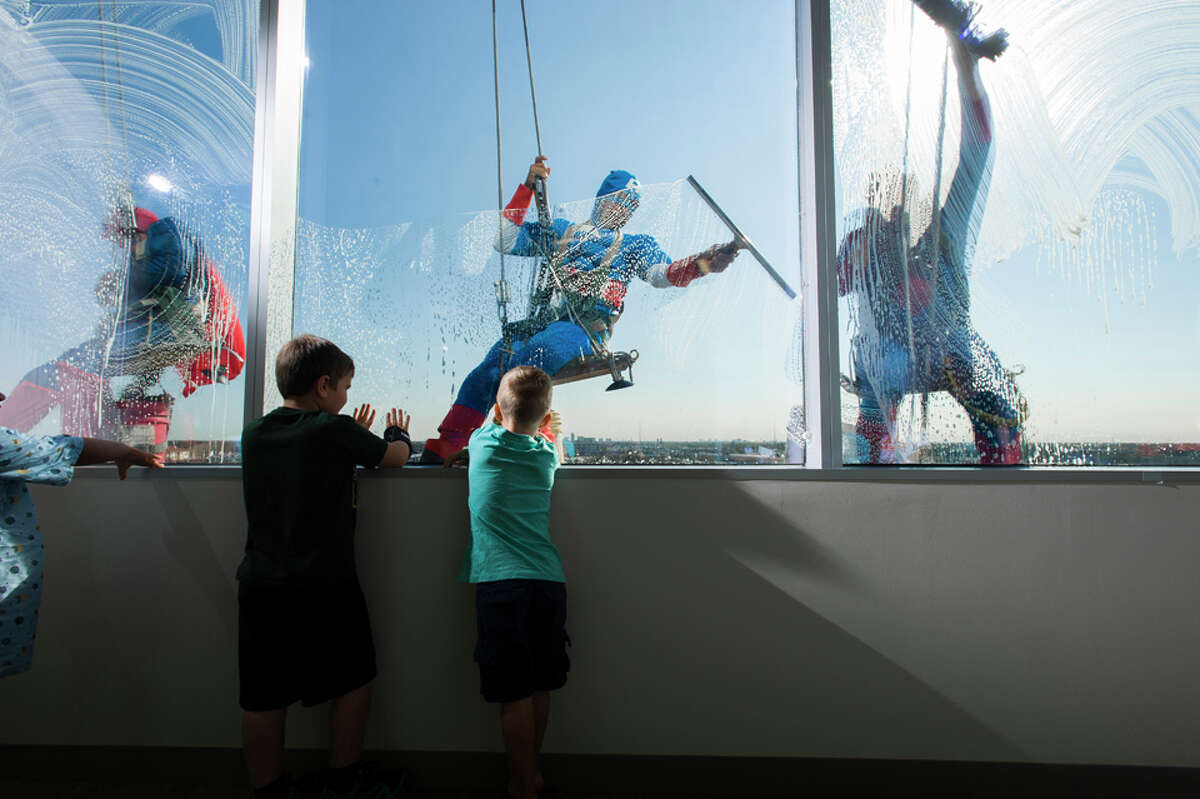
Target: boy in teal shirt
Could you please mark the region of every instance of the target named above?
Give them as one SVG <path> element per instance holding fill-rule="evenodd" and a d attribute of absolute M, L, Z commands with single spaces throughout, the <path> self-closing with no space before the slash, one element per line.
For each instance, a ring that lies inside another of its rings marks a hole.
<path fill-rule="evenodd" d="M 487 702 L 499 703 L 509 771 L 508 792 L 516 799 L 533 799 L 544 786 L 538 761 L 549 715 L 550 693 L 566 684 L 569 661 L 567 654 L 565 578 L 559 554 L 549 534 L 550 495 L 559 458 L 554 445 L 538 431 L 551 423 L 551 380 L 543 370 L 530 366 L 518 366 L 502 377 L 494 409 L 494 422 L 475 430 L 469 441 L 469 500 L 471 539 L 458 579 L 475 584 L 478 638 L 474 656 L 480 670 L 481 692 Z"/>

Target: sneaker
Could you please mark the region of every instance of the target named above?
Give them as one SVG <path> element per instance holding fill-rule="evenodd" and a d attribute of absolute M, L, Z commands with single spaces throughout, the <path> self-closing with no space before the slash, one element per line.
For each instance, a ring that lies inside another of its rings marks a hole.
<path fill-rule="evenodd" d="M 358 766 L 353 780 L 346 792 L 338 792 L 327 784 L 320 795 L 320 799 L 399 799 L 407 794 L 410 781 L 409 773 L 402 769 L 382 769 L 373 763 L 363 763 Z"/>
<path fill-rule="evenodd" d="M 298 777 L 293 777 L 287 799 L 320 799 L 324 788 L 324 772 L 317 772 Z"/>

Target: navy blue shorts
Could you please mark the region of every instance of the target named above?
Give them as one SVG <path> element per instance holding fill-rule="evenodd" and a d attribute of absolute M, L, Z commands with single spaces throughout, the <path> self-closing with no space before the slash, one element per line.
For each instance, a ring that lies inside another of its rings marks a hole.
<path fill-rule="evenodd" d="M 565 629 L 566 607 L 566 592 L 564 583 L 540 580 L 517 579 L 478 583 L 476 587 L 477 637 L 475 659 L 480 671 L 481 693 L 487 702 L 513 702 L 529 697 L 536 691 L 552 691 L 565 685 L 570 665 L 566 650 L 569 640 Z"/>
<path fill-rule="evenodd" d="M 377 671 L 375 651 L 365 599 L 358 582 L 296 585 L 263 585 L 240 582 L 238 594 L 239 613 L 238 650 L 241 707 L 246 711 L 262 712 L 280 709 L 298 701 L 309 707 L 347 694 L 373 681 Z"/>

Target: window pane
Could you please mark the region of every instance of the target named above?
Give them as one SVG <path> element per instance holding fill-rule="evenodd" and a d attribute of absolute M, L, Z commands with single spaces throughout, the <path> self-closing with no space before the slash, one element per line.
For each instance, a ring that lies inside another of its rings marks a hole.
<path fill-rule="evenodd" d="M 5 355 L 0 364 L 0 386 L 9 396 L 0 412 L 0 425 L 33 431 L 121 438 L 177 462 L 236 462 L 242 417 L 243 301 L 246 291 L 258 6 L 249 0 L 17 4 L 0 7 L 0 337 Z"/>
<path fill-rule="evenodd" d="M 503 267 L 495 245 L 502 228 L 498 208 L 512 198 L 538 151 L 519 4 L 502 4 L 499 22 L 503 171 L 498 193 L 490 7 L 474 2 L 359 4 L 351 16 L 335 3 L 308 3 L 308 71 L 304 98 L 294 328 L 335 339 L 357 362 L 351 403 L 398 404 L 412 411 L 414 439 L 437 438 L 439 422 L 456 430 L 439 445 L 451 450 L 490 410 L 499 367 L 497 345 L 513 349 L 505 365 L 531 361 L 564 379 L 582 353 L 636 353 L 631 387 L 614 392 L 606 359 L 592 358 L 598 376 L 558 385 L 554 394 L 577 463 L 777 463 L 785 457 L 789 413 L 800 403 L 799 307 L 747 251 L 720 274 L 700 275 L 692 265 L 667 266 L 734 237 L 686 179 L 691 173 L 790 285 L 799 287 L 794 4 L 771 0 L 730 6 L 716 2 L 529 3 L 529 29 L 542 145 L 553 171 L 547 185 L 555 228 L 542 251 L 537 212 L 526 197 L 523 238 L 505 239 Z M 640 182 L 635 198 L 622 175 L 605 188 L 636 209 L 626 222 L 620 206 L 605 206 L 598 225 L 589 228 L 599 187 L 612 170 L 629 170 Z M 503 275 L 511 298 L 498 304 L 495 285 Z M 543 271 L 541 253 L 564 251 Z"/>
<path fill-rule="evenodd" d="M 987 0 L 973 25 L 979 37 L 1006 27 L 1011 46 L 993 62 L 965 45 L 949 48 L 946 35 L 921 9 L 906 0 L 834 0 L 832 8 L 834 135 L 838 219 L 843 451 L 846 462 L 1021 463 L 1060 465 L 1195 464 L 1197 457 L 1200 337 L 1196 336 L 1200 224 L 1200 111 L 1193 88 L 1200 77 L 1200 57 L 1193 45 L 1200 22 L 1200 6 L 1174 3 L 1059 2 L 1052 12 L 1034 13 L 1026 2 Z"/>

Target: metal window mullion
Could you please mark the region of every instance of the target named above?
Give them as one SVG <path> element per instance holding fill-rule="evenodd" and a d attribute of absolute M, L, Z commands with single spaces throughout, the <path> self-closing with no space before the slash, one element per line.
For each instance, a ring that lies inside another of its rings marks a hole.
<path fill-rule="evenodd" d="M 269 216 L 271 185 L 268 153 L 273 131 L 271 123 L 274 111 L 278 6 L 280 0 L 262 0 L 260 7 L 257 68 L 255 89 L 256 99 L 253 153 L 247 305 L 247 352 L 243 372 L 245 376 L 244 423 L 262 414 L 265 373 L 266 337 L 266 320 L 269 272 L 270 232 Z"/>
<path fill-rule="evenodd" d="M 277 396 L 269 375 L 273 351 L 291 334 L 292 302 L 297 207 L 300 110 L 304 70 L 305 49 L 304 44 L 305 0 L 263 0 L 260 13 L 259 58 L 257 77 L 253 181 L 251 207 L 250 277 L 247 305 L 248 318 L 247 385 L 245 405 L 246 422 L 262 414 L 269 396 Z"/>
<path fill-rule="evenodd" d="M 805 413 L 811 437 L 806 465 L 811 468 L 838 468 L 842 466 L 841 423 L 836 281 L 831 266 L 836 258 L 836 215 L 834 187 L 832 88 L 832 60 L 829 0 L 797 0 L 796 7 L 801 236 L 801 250 L 803 285 L 803 325 Z"/>

